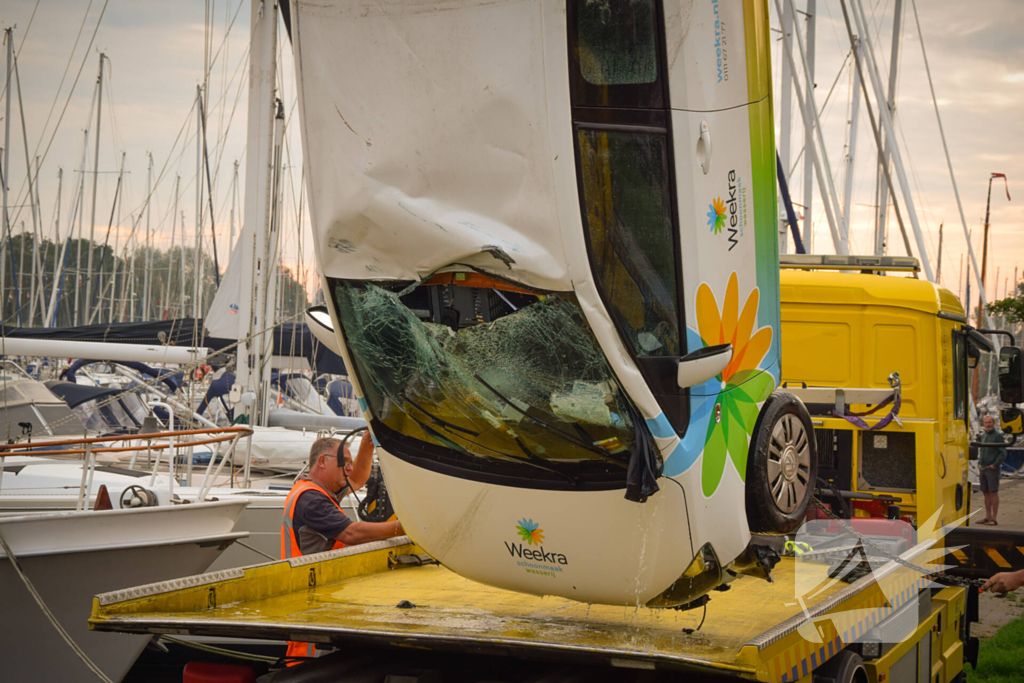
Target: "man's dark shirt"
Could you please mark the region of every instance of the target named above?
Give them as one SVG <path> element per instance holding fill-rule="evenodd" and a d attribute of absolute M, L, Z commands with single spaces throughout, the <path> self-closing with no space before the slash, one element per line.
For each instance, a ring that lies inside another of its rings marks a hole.
<path fill-rule="evenodd" d="M 981 470 L 994 465 L 998 471 L 1001 465 L 1007 456 L 1007 451 L 1005 447 L 979 447 L 979 454 L 978 465 Z M 996 426 L 991 432 L 982 432 L 978 441 L 982 443 L 994 443 L 1005 444 L 1005 437 L 1002 431 Z"/>
<path fill-rule="evenodd" d="M 297 538 L 300 550 L 305 555 L 326 551 L 332 548 L 336 537 L 353 522 L 319 491 L 307 490 L 300 495 L 296 503 L 293 515 L 293 527 L 297 532 Z"/>

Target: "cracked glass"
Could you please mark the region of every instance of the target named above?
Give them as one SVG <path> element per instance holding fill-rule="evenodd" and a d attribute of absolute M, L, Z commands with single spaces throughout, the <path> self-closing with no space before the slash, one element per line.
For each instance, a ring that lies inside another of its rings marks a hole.
<path fill-rule="evenodd" d="M 344 281 L 336 284 L 333 291 L 345 339 L 372 415 L 396 437 L 384 447 L 401 458 L 404 451 L 435 460 L 450 468 L 579 485 L 589 480 L 624 481 L 635 436 L 631 410 L 572 293 L 531 294 L 514 287 L 469 287 L 422 285 L 399 292 L 377 284 Z M 424 450 L 415 444 L 441 447 Z"/>

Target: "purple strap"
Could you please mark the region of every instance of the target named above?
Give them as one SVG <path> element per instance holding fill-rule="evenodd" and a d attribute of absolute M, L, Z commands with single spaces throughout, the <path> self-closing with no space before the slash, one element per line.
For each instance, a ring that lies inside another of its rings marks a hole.
<path fill-rule="evenodd" d="M 901 405 L 901 393 L 897 388 L 892 395 L 888 397 L 872 409 L 861 413 L 851 413 L 847 415 L 842 415 L 833 410 L 833 416 L 844 419 L 862 429 L 872 431 L 882 429 L 891 423 L 894 418 L 898 416 Z M 871 415 L 890 403 L 894 403 L 892 410 L 876 424 L 870 427 L 861 417 Z"/>

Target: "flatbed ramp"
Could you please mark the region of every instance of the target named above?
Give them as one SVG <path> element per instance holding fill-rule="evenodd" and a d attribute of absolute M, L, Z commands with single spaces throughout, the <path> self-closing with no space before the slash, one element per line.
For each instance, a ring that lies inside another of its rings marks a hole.
<path fill-rule="evenodd" d="M 893 563 L 852 585 L 828 580 L 827 565 L 783 559 L 773 572 L 774 583 L 740 576 L 726 592 L 713 592 L 706 608 L 684 611 L 590 605 L 559 598 L 534 596 L 502 590 L 467 580 L 438 565 L 398 566 L 396 558 L 421 554 L 420 548 L 404 537 L 321 554 L 207 574 L 103 594 L 94 598 L 90 628 L 105 631 L 283 639 L 322 643 L 360 643 L 371 646 L 423 648 L 640 668 L 697 670 L 759 680 L 788 682 L 800 679 L 849 644 L 920 595 L 929 598 L 923 621 L 915 615 L 913 631 L 930 628 L 949 601 L 963 601 L 963 592 L 948 588 L 931 596 L 920 576 Z M 813 591 L 804 613 L 795 596 Z M 960 654 L 950 642 L 952 659 Z"/>

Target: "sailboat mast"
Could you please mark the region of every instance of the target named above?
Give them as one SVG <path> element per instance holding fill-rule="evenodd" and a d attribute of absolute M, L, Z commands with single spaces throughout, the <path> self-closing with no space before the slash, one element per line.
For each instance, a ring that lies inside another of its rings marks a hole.
<path fill-rule="evenodd" d="M 174 188 L 173 209 L 171 215 L 171 225 L 172 231 L 170 248 L 168 252 L 168 268 L 163 301 L 163 319 L 168 319 L 171 309 L 170 298 L 171 284 L 173 273 L 173 252 L 175 240 L 177 217 L 180 176 L 176 176 Z"/>
<path fill-rule="evenodd" d="M 112 255 L 112 271 L 110 283 L 110 304 L 108 322 L 115 322 L 117 303 L 117 282 L 120 227 L 121 222 L 119 213 L 120 207 L 119 200 L 122 186 L 126 153 L 123 152 L 118 178 L 117 188 L 111 212 L 111 217 L 108 223 L 108 234 L 115 224 L 119 229 L 114 232 L 115 240 Z M 103 288 L 101 284 L 100 295 L 101 305 Z M 115 223 L 115 214 L 118 218 Z M 101 277 L 103 271 L 101 266 Z"/>
<path fill-rule="evenodd" d="M 253 424 L 262 424 L 263 404 L 266 398 L 263 383 L 265 340 L 257 331 L 267 327 L 265 273 L 267 266 L 267 254 L 275 138 L 278 5 L 276 1 L 251 0 L 250 39 L 250 67 L 247 130 L 247 158 L 243 231 L 240 240 L 244 263 L 239 264 L 243 286 L 248 285 L 249 315 L 244 318 L 247 326 L 237 332 L 240 341 L 236 356 L 236 378 L 241 392 L 257 391 L 256 401 L 244 409 Z"/>
<path fill-rule="evenodd" d="M 5 39 L 7 47 L 6 76 L 6 94 L 5 131 L 3 155 L 2 182 L 3 218 L 3 234 L 0 238 L 0 321 L 4 320 L 4 310 L 6 302 L 6 256 L 5 251 L 10 243 L 11 231 L 9 223 L 8 201 L 9 181 L 10 122 L 11 118 L 11 98 L 12 94 L 11 81 L 13 62 L 13 29 L 8 27 L 5 31 Z"/>
<path fill-rule="evenodd" d="M 181 213 L 181 239 L 180 262 L 180 317 L 184 318 L 186 314 L 186 266 L 185 247 L 186 243 L 185 234 L 185 212 L 182 208 Z"/>
<path fill-rule="evenodd" d="M 813 216 L 814 180 L 815 170 L 806 151 L 814 148 L 814 121 L 809 117 L 805 117 L 805 153 L 803 199 L 805 205 L 802 241 L 807 253 L 814 253 L 813 242 Z M 816 48 L 816 0 L 807 0 L 806 23 L 805 33 L 806 43 L 805 99 L 810 110 L 817 111 L 814 93 L 815 58 Z M 826 188 L 821 186 L 821 192 L 825 195 Z M 836 253 L 841 253 L 837 247 Z"/>
<path fill-rule="evenodd" d="M 151 316 L 151 292 L 153 261 L 153 255 L 151 225 L 150 219 L 152 198 L 152 180 L 153 162 L 152 153 L 148 151 L 147 189 L 146 212 L 146 238 L 144 242 L 146 253 L 146 264 L 144 278 L 142 305 L 140 311 L 141 318 L 148 320 Z"/>
<path fill-rule="evenodd" d="M 790 173 L 792 104 L 793 74 L 789 63 L 784 57 L 781 61 L 781 76 L 780 135 L 778 145 L 779 159 L 785 174 Z M 792 0 L 783 0 L 781 18 L 781 31 L 784 36 L 783 40 L 791 40 L 790 35 L 793 29 L 793 11 Z M 779 253 L 788 253 L 788 225 L 784 225 L 780 219 L 779 240 Z"/>
<path fill-rule="evenodd" d="M 81 276 L 82 260 L 82 224 L 84 220 L 84 202 L 85 168 L 88 146 L 88 130 L 85 129 L 82 159 L 80 166 L 80 182 L 77 214 L 78 218 L 76 267 L 75 274 L 75 287 L 74 306 L 72 324 L 77 326 L 80 320 L 79 313 L 79 306 L 82 280 Z"/>
<path fill-rule="evenodd" d="M 261 304 L 257 310 L 257 314 L 267 332 L 261 337 L 258 367 L 261 371 L 261 424 L 266 424 L 270 407 L 271 358 L 273 347 L 277 284 L 277 245 L 280 233 L 281 201 L 283 158 L 284 115 L 282 101 L 276 100 L 277 112 L 274 122 L 273 173 L 271 187 L 271 199 L 270 222 L 266 237 L 263 263 L 262 292 Z"/>
<path fill-rule="evenodd" d="M 35 316 L 37 288 L 36 283 L 38 258 L 37 258 L 39 226 L 37 200 L 32 166 L 30 156 L 20 79 L 20 72 L 17 61 L 17 55 L 14 59 L 14 78 L 17 91 L 19 107 L 19 113 L 22 131 L 26 173 L 28 182 L 28 198 L 31 211 L 33 243 L 32 268 L 29 290 L 29 325 L 33 325 Z"/>
<path fill-rule="evenodd" d="M 41 205 L 40 170 L 40 158 L 35 156 L 35 197 L 38 214 L 39 233 L 36 252 L 38 252 L 39 270 L 36 294 L 38 301 L 38 309 L 40 318 L 44 315 L 46 306 L 45 291 L 46 263 L 46 255 L 47 249 L 44 234 L 43 217 Z"/>
<path fill-rule="evenodd" d="M 137 223 L 133 214 L 129 219 L 133 226 L 129 239 L 130 261 L 128 272 L 128 320 L 135 322 L 135 297 L 136 273 L 135 269 L 137 245 Z M 138 220 L 141 222 L 141 215 Z"/>
<path fill-rule="evenodd" d="M 202 97 L 201 86 L 197 86 L 196 107 L 197 116 L 196 123 L 197 127 L 196 136 L 196 180 L 195 247 L 194 257 L 195 261 L 192 309 L 193 318 L 198 320 L 201 314 L 201 306 L 202 248 L 202 222 L 203 218 L 202 203 L 202 109 L 201 101 Z"/>
<path fill-rule="evenodd" d="M 60 214 L 62 191 L 63 168 L 58 167 L 58 184 L 55 214 L 55 252 L 54 275 L 50 300 L 46 310 L 43 324 L 46 328 L 55 326 L 55 318 L 56 304 L 59 287 L 64 271 L 64 262 L 73 232 L 74 221 L 73 217 L 69 227 L 68 238 L 62 242 L 60 236 Z M 56 244 L 61 244 L 59 255 L 56 249 Z"/>
<path fill-rule="evenodd" d="M 85 301 L 87 306 L 92 305 L 92 280 L 94 260 L 94 244 L 97 191 L 101 122 L 102 97 L 104 53 L 100 53 L 97 98 L 97 114 L 95 144 L 92 194 L 92 203 L 89 236 L 87 247 L 88 251 Z"/>
<path fill-rule="evenodd" d="M 889 166 L 891 154 L 891 146 L 886 144 L 883 139 L 883 148 L 879 150 L 876 186 L 876 200 L 877 210 L 876 217 L 875 250 L 876 255 L 883 255 L 885 251 L 887 226 L 888 204 L 890 195 L 895 196 L 895 189 L 890 187 L 886 179 L 883 169 Z M 895 116 L 895 96 L 902 28 L 903 4 L 902 0 L 896 0 L 894 5 L 893 26 L 893 39 L 891 51 L 887 99 L 884 104 L 888 109 L 890 118 Z"/>
<path fill-rule="evenodd" d="M 851 105 L 850 124 L 848 140 L 847 161 L 843 207 L 844 223 L 849 231 L 852 217 L 853 193 L 853 184 L 855 172 L 856 144 L 859 115 L 861 90 L 858 70 L 854 67 L 853 72 L 852 100 Z M 856 53 L 861 49 L 861 42 L 859 36 L 852 47 L 854 54 L 854 64 L 859 58 Z"/>

